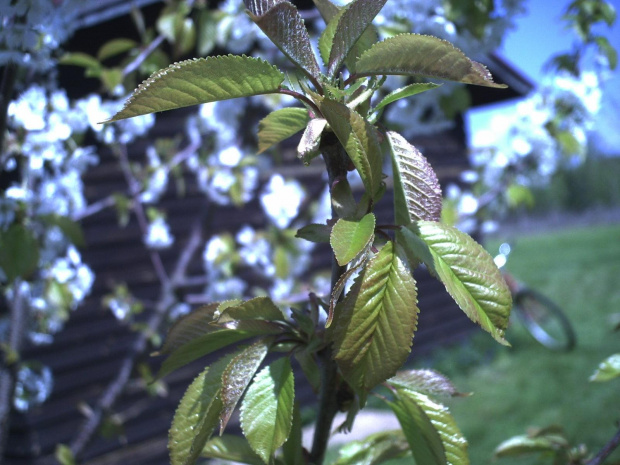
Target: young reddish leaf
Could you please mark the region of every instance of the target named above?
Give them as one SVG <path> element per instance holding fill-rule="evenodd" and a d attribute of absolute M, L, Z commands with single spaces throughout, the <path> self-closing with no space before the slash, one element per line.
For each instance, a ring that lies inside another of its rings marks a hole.
<path fill-rule="evenodd" d="M 458 392 L 450 380 L 445 376 L 433 370 L 427 369 L 422 369 L 418 370 L 410 370 L 398 372 L 395 376 L 386 381 L 387 383 L 397 388 L 412 390 L 424 394 L 434 396 L 459 396 Z"/>
<path fill-rule="evenodd" d="M 422 220 L 439 221 L 441 217 L 442 199 L 441 187 L 434 171 L 425 157 L 401 135 L 392 131 L 387 131 L 387 137 L 391 148 L 394 184 L 395 222 L 400 225 L 406 225 L 415 220 Z"/>
<path fill-rule="evenodd" d="M 304 164 L 308 165 L 312 159 L 320 154 L 320 148 L 321 136 L 327 124 L 326 120 L 322 118 L 315 118 L 310 121 L 305 129 L 297 148 L 298 158 L 301 158 Z"/>
<path fill-rule="evenodd" d="M 292 424 L 294 403 L 294 380 L 293 373 L 289 359 L 285 357 L 277 360 L 259 372 L 250 386 L 244 398 L 241 409 L 241 428 L 252 448 L 262 459 L 266 464 L 270 464 L 277 449 L 284 444 L 290 433 Z"/>
<path fill-rule="evenodd" d="M 325 98 L 320 104 L 320 109 L 359 173 L 366 189 L 373 200 L 377 198 L 381 190 L 382 178 L 382 155 L 375 128 L 357 113 L 343 104 Z"/>
<path fill-rule="evenodd" d="M 334 76 L 355 44 L 362 35 L 385 4 L 387 0 L 354 0 L 343 10 L 342 14 L 338 16 L 337 25 L 334 34 L 328 62 L 328 76 Z"/>
<path fill-rule="evenodd" d="M 502 344 L 509 345 L 504 338 L 504 333 L 508 323 L 512 301 L 510 292 L 491 256 L 468 235 L 453 227 L 434 222 L 419 221 L 406 228 L 402 228 L 401 233 L 410 252 L 425 263 L 431 273 L 442 281 L 451 296 L 472 321 L 478 324 Z"/>
<path fill-rule="evenodd" d="M 241 351 L 239 354 L 234 357 L 224 371 L 222 377 L 222 386 L 221 399 L 223 404 L 223 408 L 220 415 L 220 434 L 221 436 L 237 404 L 268 352 L 270 342 L 265 340 L 260 340 Z"/>
<path fill-rule="evenodd" d="M 494 83 L 491 75 L 483 65 L 467 58 L 462 52 L 447 41 L 431 36 L 416 34 L 400 34 L 376 44 L 362 54 L 356 64 L 356 76 L 387 75 L 402 75 L 423 76 L 443 79 L 477 85 L 501 88 L 506 88 L 506 85 Z"/>
<path fill-rule="evenodd" d="M 106 122 L 116 121 L 141 115 L 210 102 L 278 92 L 285 76 L 278 68 L 261 59 L 229 55 L 188 60 L 177 63 L 155 73 L 140 85 L 126 103 L 123 109 Z"/>
<path fill-rule="evenodd" d="M 374 214 L 370 213 L 358 221 L 342 219 L 338 220 L 332 229 L 330 237 L 330 243 L 339 265 L 343 266 L 349 263 L 365 250 L 374 237 L 374 230 L 376 222 Z"/>
<path fill-rule="evenodd" d="M 304 129 L 310 120 L 307 109 L 301 108 L 283 108 L 272 112 L 259 122 L 258 140 L 259 152 L 260 153 L 292 136 L 298 132 Z"/>
<path fill-rule="evenodd" d="M 234 320 L 280 320 L 284 320 L 284 316 L 281 311 L 273 302 L 269 297 L 257 297 L 237 305 L 228 307 L 221 312 L 217 322 L 221 324 Z"/>
<path fill-rule="evenodd" d="M 387 403 L 397 416 L 409 444 L 416 463 L 428 465 L 469 465 L 469 460 L 467 452 L 467 442 L 446 407 L 435 402 L 426 395 L 405 389 L 397 389 L 396 401 Z"/>
<path fill-rule="evenodd" d="M 195 463 L 212 433 L 217 425 L 221 411 L 223 407 L 220 397 L 220 392 L 222 385 L 222 374 L 235 354 L 233 353 L 222 358 L 202 372 L 190 385 L 184 395 L 176 411 L 169 434 L 168 446 L 172 465 L 183 465 Z"/>
<path fill-rule="evenodd" d="M 264 465 L 259 456 L 253 451 L 245 438 L 240 436 L 230 435 L 223 435 L 218 437 L 213 437 L 206 443 L 201 455 L 205 457 L 218 459 L 252 465 Z"/>
<path fill-rule="evenodd" d="M 280 50 L 295 64 L 314 79 L 318 79 L 320 70 L 310 43 L 309 35 L 302 18 L 294 5 L 287 0 L 244 0 L 251 18 Z"/>
<path fill-rule="evenodd" d="M 388 242 L 374 258 L 370 259 L 343 301 L 336 306 L 333 322 L 328 331 L 328 338 L 334 342 L 334 357 L 346 380 L 360 395 L 363 406 L 365 392 L 395 374 L 405 361 L 410 351 L 418 314 L 416 286 L 411 273 L 402 261 L 392 242 Z"/>
<path fill-rule="evenodd" d="M 339 451 L 339 458 L 333 465 L 376 465 L 381 464 L 389 460 L 405 456 L 409 451 L 409 445 L 402 431 L 396 430 L 394 431 L 384 431 L 370 435 L 362 440 L 356 441 L 352 441 L 344 445 Z"/>

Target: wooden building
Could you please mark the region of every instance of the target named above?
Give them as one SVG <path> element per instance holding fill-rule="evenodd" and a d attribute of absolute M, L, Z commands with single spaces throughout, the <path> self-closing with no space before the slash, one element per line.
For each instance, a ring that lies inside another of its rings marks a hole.
<path fill-rule="evenodd" d="M 92 465 L 115 464 L 169 464 L 166 446 L 168 431 L 178 400 L 203 364 L 194 363 L 166 377 L 167 396 L 148 396 L 143 385 L 131 382 L 118 394 L 114 384 L 120 369 L 130 373 L 140 361 L 156 367 L 160 361 L 147 356 L 151 349 L 143 336 L 119 322 L 101 304 L 102 296 L 109 292 L 112 283 L 125 282 L 135 295 L 148 301 L 157 301 L 160 287 L 134 216 L 126 228 L 119 228 L 115 212 L 108 210 L 83 221 L 87 247 L 83 252 L 83 259 L 96 273 L 96 282 L 85 304 L 72 315 L 67 325 L 50 346 L 30 346 L 23 354 L 24 359 L 38 360 L 52 369 L 54 376 L 54 389 L 50 400 L 26 413 L 13 412 L 5 462 L 12 465 L 37 465 L 51 463 L 56 444 L 73 442 L 86 419 L 111 399 L 115 399 L 107 420 L 119 419 L 122 426 L 119 433 L 106 438 L 97 434 L 85 449 L 80 462 Z M 453 303 L 441 284 L 424 273 L 418 274 L 421 315 L 412 353 L 413 358 L 435 345 L 460 339 L 475 327 Z M 464 127 L 461 118 L 455 127 L 443 134 L 421 137 L 412 142 L 421 149 L 439 173 L 442 183 L 458 179 L 459 173 L 468 167 Z M 205 200 L 191 185 L 186 196 L 167 195 L 162 203 L 176 240 L 175 247 L 162 253 L 164 265 L 171 272 L 181 247 L 188 241 L 195 217 Z M 524 95 L 531 90 L 531 84 L 512 67 L 495 54 L 484 59 L 497 80 L 510 85 L 509 90 L 469 87 L 474 105 L 484 105 Z M 126 15 L 129 3 L 119 0 L 93 1 L 80 18 L 83 29 L 76 34 L 73 43 L 96 36 L 101 44 L 113 18 Z M 99 199 L 112 192 L 126 190 L 126 185 L 114 156 L 102 154 L 100 165 L 90 171 L 84 179 L 89 200 Z M 260 225 L 263 221 L 258 203 L 254 201 L 241 209 L 230 207 L 218 209 L 211 221 L 211 231 L 237 230 L 241 224 Z M 160 114 L 153 132 L 159 137 L 174 134 L 182 127 L 182 111 Z M 320 166 L 307 168 L 296 164 L 283 168 L 306 183 L 317 180 Z M 188 265 L 190 274 L 202 274 L 201 248 Z M 314 395 L 308 387 L 299 386 L 296 395 L 312 400 Z M 319 254 L 315 266 L 325 265 L 327 253 Z M 149 322 L 156 310 L 152 308 L 144 314 L 144 321 Z M 158 2 L 154 0 L 134 1 L 139 6 Z M 200 286 L 186 288 L 185 292 L 200 292 Z M 143 153 L 143 146 L 133 146 L 135 153 Z"/>

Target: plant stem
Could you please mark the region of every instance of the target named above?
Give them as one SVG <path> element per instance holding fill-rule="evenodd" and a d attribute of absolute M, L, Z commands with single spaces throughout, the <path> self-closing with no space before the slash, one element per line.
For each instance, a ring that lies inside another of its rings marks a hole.
<path fill-rule="evenodd" d="M 16 63 L 10 61 L 5 67 L 1 82 L 0 83 L 0 155 L 2 155 L 2 150 L 4 145 L 4 141 L 7 125 L 6 125 L 8 106 L 11 100 L 12 95 L 17 76 L 18 67 Z"/>
<path fill-rule="evenodd" d="M 600 465 L 614 450 L 620 446 L 620 428 L 616 433 L 604 447 L 599 451 L 595 457 L 586 463 L 586 465 Z"/>
<path fill-rule="evenodd" d="M 341 381 L 336 363 L 332 358 L 332 350 L 330 345 L 317 354 L 320 360 L 322 372 L 320 397 L 312 447 L 310 454 L 310 464 L 321 465 L 323 462 L 334 418 L 339 409 L 338 392 Z M 333 134 L 324 134 L 321 145 L 321 149 L 327 170 L 330 190 L 336 178 L 346 176 L 349 157 L 342 146 Z M 332 254 L 332 268 L 331 285 L 332 289 L 345 271 L 346 267 L 340 267 Z M 336 220 L 337 214 L 332 207 L 332 216 Z"/>

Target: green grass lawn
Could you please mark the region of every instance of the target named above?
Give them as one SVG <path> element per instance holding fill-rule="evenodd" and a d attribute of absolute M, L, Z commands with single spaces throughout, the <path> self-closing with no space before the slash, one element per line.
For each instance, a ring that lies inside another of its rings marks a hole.
<path fill-rule="evenodd" d="M 609 318 L 611 314 L 620 312 L 620 225 L 585 229 L 578 229 L 513 239 L 513 250 L 507 268 L 521 280 L 552 298 L 565 310 L 577 331 L 577 347 L 572 353 L 554 353 L 540 346 L 519 328 L 517 322 L 508 330 L 507 337 L 512 343 L 511 349 L 499 346 L 485 333 L 478 334 L 461 346 L 440 350 L 430 364 L 450 377 L 462 392 L 472 392 L 473 396 L 449 400 L 449 406 L 469 443 L 471 463 L 477 465 L 492 463 L 525 465 L 550 462 L 538 462 L 536 458 L 493 460 L 493 449 L 502 441 L 514 435 L 525 433 L 528 427 L 555 424 L 563 425 L 569 438 L 574 442 L 585 443 L 591 451 L 597 451 L 614 435 L 620 416 L 620 380 L 603 383 L 591 383 L 587 380 L 601 360 L 614 353 L 620 352 L 620 334 L 611 332 Z M 498 242 L 489 242 L 489 250 L 496 251 Z M 389 462 L 393 464 L 411 463 L 411 459 Z M 612 459 L 620 460 L 620 452 L 616 451 Z"/>

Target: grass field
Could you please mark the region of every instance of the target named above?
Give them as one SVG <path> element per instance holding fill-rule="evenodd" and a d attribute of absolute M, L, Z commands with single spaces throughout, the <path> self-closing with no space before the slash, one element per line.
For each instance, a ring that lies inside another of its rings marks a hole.
<path fill-rule="evenodd" d="M 538 462 L 536 458 L 493 460 L 493 449 L 502 441 L 513 435 L 525 433 L 528 427 L 555 424 L 563 425 L 569 438 L 574 442 L 586 444 L 590 450 L 596 451 L 614 435 L 620 416 L 620 380 L 603 383 L 591 383 L 587 380 L 601 360 L 614 353 L 620 352 L 620 334 L 611 332 L 609 318 L 611 314 L 620 312 L 620 225 L 563 231 L 520 238 L 515 241 L 507 268 L 521 280 L 552 298 L 565 310 L 577 330 L 578 346 L 571 354 L 550 352 L 532 340 L 516 324 L 508 330 L 507 337 L 512 343 L 512 348 L 501 347 L 482 332 L 460 346 L 440 350 L 432 360 L 433 366 L 451 377 L 461 392 L 473 392 L 471 397 L 449 400 L 449 406 L 469 443 L 471 463 L 477 465 L 492 463 L 530 465 L 549 462 Z M 609 463 L 620 460 L 620 451 L 616 451 Z M 388 462 L 398 464 L 413 463 L 410 459 Z M 498 242 L 489 243 L 489 250 L 496 251 Z"/>

